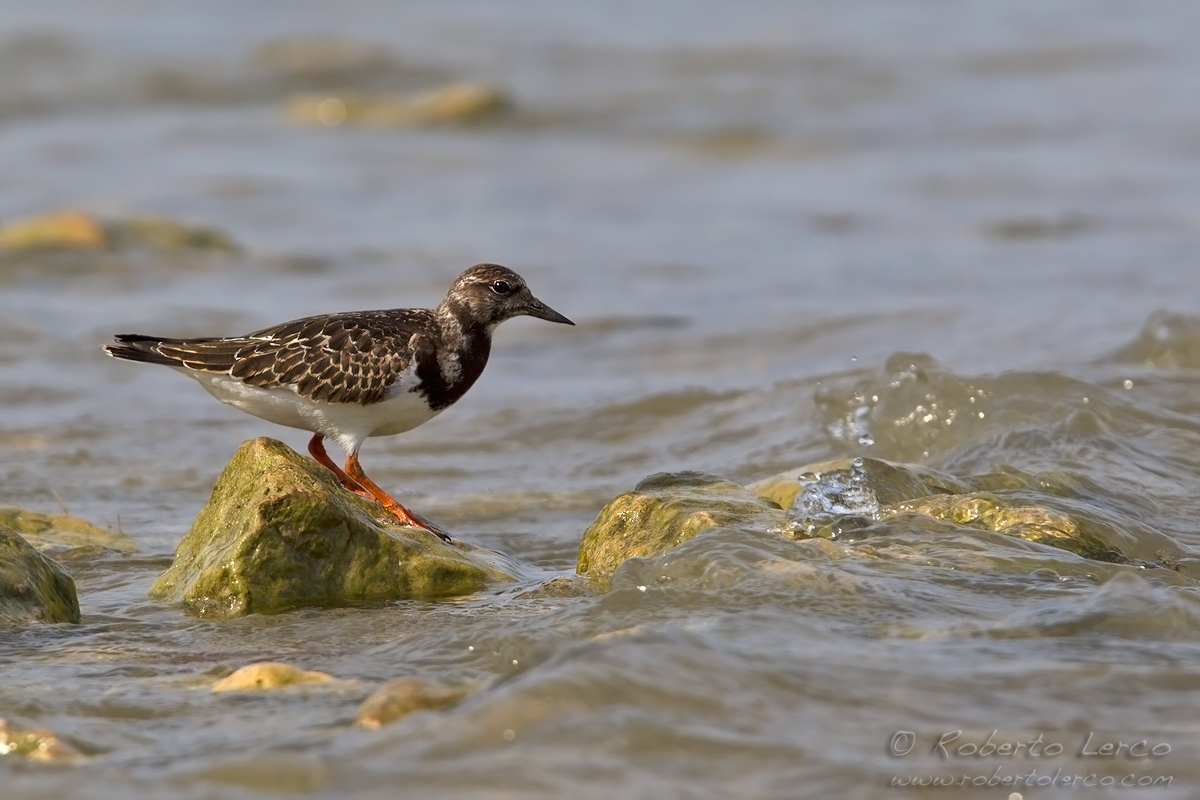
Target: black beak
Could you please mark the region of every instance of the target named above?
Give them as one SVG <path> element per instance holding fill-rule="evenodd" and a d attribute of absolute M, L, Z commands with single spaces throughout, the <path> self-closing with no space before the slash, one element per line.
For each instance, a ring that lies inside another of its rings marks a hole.
<path fill-rule="evenodd" d="M 571 325 L 575 324 L 571 320 L 547 306 L 536 298 L 530 297 L 526 304 L 524 313 L 530 316 L 553 322 Z"/>

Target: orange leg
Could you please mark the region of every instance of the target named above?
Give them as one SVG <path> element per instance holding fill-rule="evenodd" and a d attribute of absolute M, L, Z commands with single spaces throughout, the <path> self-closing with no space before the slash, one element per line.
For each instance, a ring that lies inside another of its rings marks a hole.
<path fill-rule="evenodd" d="M 376 496 L 351 477 L 328 456 L 323 444 L 323 436 L 315 433 L 308 445 L 309 452 L 316 461 L 334 473 L 343 487 L 351 491 L 374 500 Z"/>
<path fill-rule="evenodd" d="M 347 456 L 345 471 L 349 478 L 365 489 L 385 508 L 405 524 L 425 530 L 436 535 L 445 541 L 452 541 L 451 537 L 433 524 L 406 508 L 390 496 L 370 479 L 361 468 L 356 452 Z"/>

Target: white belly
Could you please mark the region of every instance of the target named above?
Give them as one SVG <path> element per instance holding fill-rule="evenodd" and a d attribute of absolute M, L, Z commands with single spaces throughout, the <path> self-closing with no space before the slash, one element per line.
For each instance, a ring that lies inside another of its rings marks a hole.
<path fill-rule="evenodd" d="M 349 452 L 356 452 L 366 437 L 397 434 L 415 428 L 440 413 L 429 408 L 422 395 L 406 390 L 407 382 L 402 380 L 395 393 L 380 402 L 364 406 L 353 403 L 331 403 L 304 398 L 289 387 L 266 389 L 248 385 L 226 373 L 206 373 L 179 369 L 194 378 L 214 397 L 245 412 L 277 424 L 314 432 L 335 439 Z"/>

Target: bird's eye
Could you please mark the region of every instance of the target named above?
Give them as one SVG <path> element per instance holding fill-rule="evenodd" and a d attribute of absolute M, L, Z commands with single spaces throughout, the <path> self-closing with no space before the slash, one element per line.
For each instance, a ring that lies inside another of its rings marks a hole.
<path fill-rule="evenodd" d="M 506 295 L 511 292 L 512 288 L 509 282 L 504 280 L 496 280 L 491 284 L 491 288 L 497 295 Z"/>

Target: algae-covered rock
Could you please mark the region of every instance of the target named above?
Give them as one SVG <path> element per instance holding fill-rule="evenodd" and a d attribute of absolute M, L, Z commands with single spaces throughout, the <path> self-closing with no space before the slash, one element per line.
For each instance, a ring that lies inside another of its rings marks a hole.
<path fill-rule="evenodd" d="M 772 476 L 743 488 L 714 476 L 691 473 L 656 475 L 609 503 L 584 535 L 578 558 L 578 573 L 601 579 L 631 556 L 656 557 L 707 528 L 716 526 L 772 531 L 791 538 L 836 538 L 871 527 L 877 534 L 903 522 L 905 515 L 917 515 L 1051 546 L 1097 561 L 1165 568 L 1189 575 L 1200 575 L 1200 556 L 1135 519 L 1086 500 L 1070 477 L 1056 474 L 1036 475 L 1005 467 L 976 477 L 953 478 L 926 467 L 867 458 L 853 458 L 808 465 Z"/>
<path fill-rule="evenodd" d="M 356 725 L 363 728 L 375 729 L 417 711 L 442 709 L 455 705 L 472 691 L 473 687 L 465 685 L 449 685 L 444 683 L 411 678 L 396 678 L 382 685 L 361 704 L 356 715 Z"/>
<path fill-rule="evenodd" d="M 907 513 L 914 513 L 967 526 L 1014 536 L 1063 549 L 1094 560 L 1117 563 L 1143 562 L 1189 573 L 1194 573 L 1195 555 L 1167 536 L 1136 521 L 1090 505 L 1051 495 L 1039 495 L 1026 491 L 992 492 L 981 491 L 954 495 L 933 496 L 897 504 L 884 510 L 884 519 Z"/>
<path fill-rule="evenodd" d="M 6 525 L 0 524 L 0 625 L 20 625 L 37 622 L 57 623 L 62 622 L 79 623 L 80 613 L 74 581 L 58 564 L 38 551 L 20 535 Z"/>
<path fill-rule="evenodd" d="M 578 554 L 577 572 L 595 577 L 611 574 L 622 562 L 633 556 L 654 557 L 712 527 L 746 527 L 760 529 L 785 526 L 787 520 L 784 512 L 774 504 L 755 495 L 745 488 L 718 476 L 695 472 L 658 473 L 641 482 L 633 491 L 619 496 L 609 503 L 583 535 Z"/>
<path fill-rule="evenodd" d="M 45 514 L 12 506 L 0 506 L 0 525 L 7 526 L 19 534 L 35 547 L 42 551 L 79 547 L 101 547 L 128 553 L 136 552 L 137 548 L 131 539 L 123 533 L 99 527 L 85 520 L 66 514 Z"/>
<path fill-rule="evenodd" d="M 0 755 L 24 757 L 34 761 L 54 763 L 69 762 L 84 758 L 85 754 L 76 746 L 52 731 L 44 729 L 23 729 L 0 717 Z"/>
<path fill-rule="evenodd" d="M 1098 550 L 1097 543 L 1088 549 L 1082 528 L 1068 515 L 1038 505 L 1024 505 L 1007 501 L 998 495 L 986 492 L 978 492 L 959 495 L 939 495 L 903 502 L 885 510 L 888 517 L 903 513 L 914 513 L 957 524 L 1017 536 L 1026 540 L 1049 544 L 1084 555 L 1098 555 L 1085 550 Z"/>
<path fill-rule="evenodd" d="M 334 682 L 338 679 L 325 673 L 314 671 L 305 671 L 290 665 L 278 662 L 260 662 L 241 667 L 212 686 L 211 692 L 267 690 L 297 685 Z"/>
<path fill-rule="evenodd" d="M 503 91 L 493 86 L 475 83 L 453 83 L 411 96 L 373 95 L 351 92 L 295 95 L 287 100 L 284 110 L 287 117 L 296 122 L 334 127 L 344 124 L 385 127 L 412 127 L 469 123 L 502 111 L 509 106 L 509 100 Z"/>
<path fill-rule="evenodd" d="M 473 593 L 494 581 L 513 581 L 524 568 L 518 562 L 460 541 L 446 543 L 425 531 L 401 526 L 377 504 L 343 489 L 329 471 L 277 441 L 263 437 L 244 443 L 219 477 L 208 502 L 177 549 L 174 562 L 150 589 L 153 597 L 181 603 L 199 616 L 227 618 L 253 613 L 271 613 L 303 606 L 338 606 L 405 599 L 445 597 Z"/>

